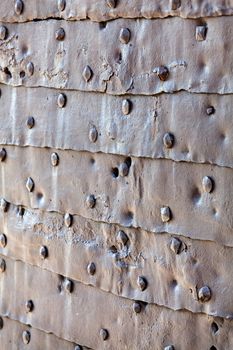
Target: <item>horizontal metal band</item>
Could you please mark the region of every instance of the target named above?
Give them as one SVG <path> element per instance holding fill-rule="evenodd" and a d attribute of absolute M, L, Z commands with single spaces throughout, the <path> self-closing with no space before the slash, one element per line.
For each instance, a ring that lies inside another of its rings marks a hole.
<path fill-rule="evenodd" d="M 49 213 L 27 209 L 20 215 L 17 207 L 10 205 L 8 212 L 0 215 L 0 232 L 4 232 L 7 244 L 0 248 L 1 254 L 40 267 L 81 282 L 124 297 L 162 305 L 175 310 L 187 309 L 193 312 L 203 312 L 217 316 L 232 317 L 232 311 L 230 307 L 233 302 L 232 290 L 233 286 L 231 267 L 233 256 L 233 249 L 224 247 L 212 242 L 180 238 L 163 233 L 155 235 L 142 230 L 130 229 L 124 229 L 120 227 L 91 221 L 78 216 L 72 217 L 72 224 L 69 228 L 65 225 L 63 216 L 56 213 Z M 209 299 L 204 304 L 199 297 L 203 287 L 208 287 L 211 294 Z M 145 279 L 147 286 L 143 291 L 137 283 L 140 276 Z M 47 255 L 46 259 L 41 259 L 40 252 L 40 247 L 46 247 Z"/>
<path fill-rule="evenodd" d="M 180 16 L 189 18 L 228 15 L 233 15 L 233 4 L 232 0 L 193 0 L 188 2 L 183 0 L 157 0 L 153 2 L 149 0 L 137 0 L 124 2 L 123 0 L 115 0 L 111 1 L 103 0 L 84 0 L 60 1 L 40 0 L 39 2 L 35 0 L 23 0 L 24 5 L 21 13 L 16 13 L 14 4 L 14 0 L 1 0 L 1 9 L 0 20 L 10 22 L 16 22 L 29 21 L 35 19 L 44 19 L 54 17 L 74 20 L 75 19 L 84 19 L 88 18 L 95 21 L 105 21 L 120 17 L 129 18 L 135 18 L 140 17 L 151 18 L 173 16 Z"/>
<path fill-rule="evenodd" d="M 127 20 L 121 19 L 109 22 L 104 25 L 88 21 L 71 22 L 50 20 L 7 25 L 5 40 L 1 41 L 0 52 L 0 81 L 11 85 L 40 86 L 104 92 L 112 94 L 156 94 L 162 92 L 172 92 L 182 90 L 223 94 L 233 92 L 233 84 L 231 64 L 233 55 L 233 48 L 231 44 L 231 35 L 232 17 L 221 17 L 194 20 L 186 20 L 178 18 L 151 20 Z"/>
<path fill-rule="evenodd" d="M 107 154 L 70 151 L 59 151 L 55 149 L 11 146 L 5 146 L 1 153 L 1 159 L 0 196 L 5 198 L 8 202 L 33 208 L 64 213 L 77 214 L 93 220 L 119 224 L 126 227 L 139 227 L 154 232 L 166 232 L 184 235 L 192 238 L 214 240 L 226 245 L 232 245 L 233 239 L 232 233 L 233 221 L 231 196 L 233 184 L 233 169 L 204 164 L 198 164 L 181 162 L 177 163 L 170 160 L 154 160 L 139 158 L 132 158 Z"/>
<path fill-rule="evenodd" d="M 194 314 L 182 311 L 177 312 L 154 305 L 135 304 L 130 300 L 114 296 L 110 293 L 106 293 L 92 287 L 73 282 L 73 288 L 71 294 L 66 288 L 66 281 L 63 277 L 44 270 L 3 257 L 6 262 L 6 270 L 0 277 L 1 296 L 0 303 L 0 309 L 1 313 L 36 328 L 51 332 L 70 341 L 84 343 L 95 349 L 143 349 L 147 350 L 153 348 L 162 349 L 166 346 L 172 345 L 177 349 L 185 350 L 193 348 L 208 349 L 214 346 L 221 350 L 231 349 L 232 344 L 232 321 L 220 319 L 213 319 L 202 314 Z M 33 309 L 28 310 L 28 299 L 32 301 Z"/>
<path fill-rule="evenodd" d="M 182 92 L 170 95 L 164 94 L 157 96 L 128 96 L 124 97 L 71 91 L 63 92 L 51 89 L 39 88 L 12 87 L 0 85 L 1 92 L 0 107 L 0 144 L 12 144 L 24 146 L 49 147 L 64 149 L 82 150 L 154 158 L 167 158 L 179 161 L 207 162 L 229 167 L 233 167 L 233 141 L 231 136 L 233 132 L 232 116 L 233 112 L 232 95 L 225 95 L 193 94 Z M 174 141 L 169 149 L 165 139 L 168 132 L 173 135 Z M 29 116 L 33 116 L 34 124 L 30 130 L 27 126 L 27 120 Z"/>

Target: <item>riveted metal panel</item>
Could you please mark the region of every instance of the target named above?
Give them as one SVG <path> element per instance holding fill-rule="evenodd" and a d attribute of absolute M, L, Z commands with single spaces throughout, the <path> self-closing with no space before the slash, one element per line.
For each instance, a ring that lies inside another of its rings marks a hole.
<path fill-rule="evenodd" d="M 232 246 L 232 230 L 233 220 L 231 200 L 231 194 L 233 183 L 233 174 L 232 169 L 204 164 L 185 163 L 183 162 L 177 163 L 170 160 L 155 160 L 134 158 L 105 154 L 93 154 L 86 152 L 64 151 L 27 147 L 5 146 L 6 158 L 1 164 L 0 195 L 9 202 L 19 205 L 64 213 L 79 214 L 87 218 L 110 223 L 118 223 L 124 226 L 140 227 L 153 232 L 165 232 L 180 234 L 193 238 L 217 240 Z M 51 155 L 56 152 L 59 157 L 59 164 L 54 167 L 51 163 Z M 204 182 L 206 178 L 212 183 L 209 190 Z"/>
<path fill-rule="evenodd" d="M 233 84 L 231 64 L 232 58 L 232 37 L 230 29 L 232 24 L 232 17 L 207 18 L 203 21 L 197 20 L 184 20 L 179 18 L 151 20 L 128 20 L 127 23 L 121 19 L 110 22 L 105 26 L 93 22 L 83 21 L 78 22 L 56 21 L 51 20 L 20 24 L 7 24 L 8 37 L 1 42 L 0 53 L 0 81 L 6 83 L 14 85 L 39 86 L 106 92 L 113 94 L 152 94 L 185 90 L 193 92 L 233 93 Z M 156 35 L 147 35 L 154 32 Z M 179 38 L 182 32 L 182 40 Z"/>
<path fill-rule="evenodd" d="M 49 213 L 26 209 L 23 216 L 18 216 L 18 208 L 11 205 L 7 213 L 0 217 L 2 223 L 0 229 L 7 237 L 7 246 L 0 248 L 0 252 L 14 259 L 18 259 L 30 264 L 35 265 L 78 281 L 127 298 L 163 305 L 176 310 L 185 308 L 197 312 L 203 312 L 216 315 L 231 316 L 232 310 L 228 306 L 233 304 L 232 290 L 233 286 L 231 275 L 231 263 L 233 256 L 233 250 L 208 241 L 193 240 L 182 237 L 172 236 L 165 233 L 153 234 L 142 230 L 130 229 L 91 221 L 78 216 L 73 217 L 71 227 L 67 228 L 64 223 L 63 216 L 56 213 Z M 208 286 L 211 291 L 211 299 L 203 304 L 198 298 L 199 290 L 204 286 Z M 138 276 L 144 276 L 148 284 L 147 290 L 141 291 L 137 284 Z M 48 259 L 42 260 L 39 254 L 41 245 L 48 249 Z M 95 265 L 96 270 L 93 276 L 88 273 L 88 267 L 91 263 Z M 224 290 L 224 299 L 221 297 Z"/>
<path fill-rule="evenodd" d="M 51 147 L 96 152 L 100 152 L 156 158 L 168 158 L 178 161 L 208 162 L 229 167 L 233 167 L 233 141 L 231 137 L 233 130 L 232 116 L 233 112 L 232 95 L 221 96 L 217 95 L 193 94 L 182 92 L 170 95 L 148 96 L 129 96 L 123 97 L 71 91 L 59 91 L 51 89 L 37 88 L 30 89 L 23 87 L 17 88 L 1 85 L 0 114 L 1 127 L 0 132 L 0 143 L 12 144 L 24 146 Z M 175 140 L 173 147 L 168 150 L 164 144 L 163 137 L 168 132 L 173 133 Z M 34 116 L 35 124 L 31 130 L 27 128 L 26 123 L 28 116 Z M 97 134 L 96 139 L 90 139 L 90 132 L 95 127 Z M 57 104 L 63 95 L 65 103 L 62 107 Z M 128 103 L 129 114 L 125 115 L 124 104 Z"/>
<path fill-rule="evenodd" d="M 41 269 L 10 260 L 6 257 L 6 272 L 0 276 L 1 293 L 3 297 L 0 301 L 0 308 L 1 314 L 6 315 L 37 328 L 51 332 L 58 336 L 71 341 L 83 343 L 95 349 L 149 349 L 154 348 L 159 349 L 172 344 L 177 348 L 183 350 L 190 348 L 210 349 L 213 345 L 221 350 L 232 347 L 232 321 L 216 318 L 215 323 L 219 330 L 218 335 L 213 335 L 217 328 L 212 326 L 213 318 L 202 314 L 195 315 L 184 311 L 177 312 L 154 305 L 147 305 L 141 304 L 141 312 L 138 314 L 134 312 L 134 305 L 133 301 L 115 296 L 98 290 L 90 286 L 74 283 L 72 294 L 64 290 L 64 281 L 63 277 Z M 25 313 L 25 300 L 32 299 L 34 307 L 32 312 Z M 107 339 L 103 341 L 101 329 L 107 330 Z M 177 334 L 183 335 L 178 338 Z"/>

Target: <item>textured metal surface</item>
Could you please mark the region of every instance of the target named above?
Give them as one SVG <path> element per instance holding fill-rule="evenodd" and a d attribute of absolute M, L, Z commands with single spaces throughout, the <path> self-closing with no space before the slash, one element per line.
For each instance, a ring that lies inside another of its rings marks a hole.
<path fill-rule="evenodd" d="M 155 94 L 163 91 L 170 92 L 185 90 L 193 92 L 233 93 L 232 66 L 232 36 L 231 31 L 232 17 L 220 17 L 218 18 L 207 18 L 203 21 L 197 20 L 184 20 L 179 18 L 151 20 L 128 20 L 127 23 L 122 19 L 111 21 L 104 25 L 87 21 L 73 22 L 48 20 L 21 24 L 7 24 L 8 37 L 1 42 L 0 51 L 0 81 L 12 85 L 41 86 L 105 92 L 119 94 L 131 93 L 136 94 Z M 148 35 L 148 33 L 159 33 L 159 35 Z M 182 41 L 179 37 L 182 32 Z"/>
<path fill-rule="evenodd" d="M 25 0 L 22 12 L 18 16 L 15 10 L 15 0 L 1 0 L 1 12 L 0 19 L 4 21 L 26 21 L 36 19 L 44 19 L 53 17 L 73 20 L 76 19 L 90 19 L 96 21 L 105 21 L 120 17 L 129 18 L 141 18 L 139 17 L 151 18 L 173 16 L 180 16 L 190 18 L 209 16 L 233 15 L 233 4 L 232 0 L 194 0 L 190 1 L 180 0 L 158 0 L 154 1 L 146 0 L 127 1 L 121 0 L 72 0 L 60 1 L 42 0 L 38 1 L 34 0 Z"/>
<path fill-rule="evenodd" d="M 233 141 L 231 135 L 233 131 L 232 117 L 233 111 L 232 95 L 221 96 L 217 95 L 193 94 L 182 92 L 170 95 L 148 96 L 128 96 L 120 97 L 107 95 L 70 91 L 63 92 L 51 89 L 39 88 L 33 88 L 29 89 L 24 87 L 17 88 L 1 85 L 0 114 L 0 143 L 25 146 L 50 147 L 96 152 L 100 152 L 156 158 L 169 158 L 178 161 L 209 162 L 224 166 L 233 167 Z M 169 149 L 164 145 L 163 136 L 168 132 L 173 133 L 175 141 L 173 147 Z M 34 123 L 31 129 L 26 128 L 26 122 L 29 116 L 33 116 Z"/>
<path fill-rule="evenodd" d="M 178 163 L 168 160 L 156 160 L 133 158 L 127 158 L 122 156 L 99 154 L 93 154 L 86 152 L 64 151 L 27 147 L 3 146 L 7 154 L 5 161 L 1 162 L 0 195 L 7 201 L 19 205 L 64 213 L 77 214 L 94 220 L 120 224 L 126 226 L 140 227 L 155 232 L 166 232 L 184 235 L 193 238 L 215 240 L 222 242 L 227 245 L 232 245 L 232 232 L 233 220 L 231 199 L 233 173 L 232 169 L 203 164 L 202 165 L 182 162 Z M 54 167 L 51 163 L 51 156 L 55 151 L 59 156 L 59 165 Z M 168 207 L 170 217 L 166 219 L 161 212 Z M 210 192 L 205 181 L 206 177 L 210 179 L 212 188 Z"/>
<path fill-rule="evenodd" d="M 231 263 L 233 258 L 233 249 L 224 247 L 218 244 L 207 241 L 192 240 L 182 237 L 172 236 L 165 233 L 154 234 L 141 230 L 131 229 L 90 221 L 78 216 L 73 217 L 71 228 L 67 228 L 64 222 L 63 216 L 56 213 L 49 213 L 26 209 L 23 216 L 18 215 L 18 208 L 11 205 L 7 213 L 0 216 L 0 230 L 6 235 L 7 245 L 0 248 L 0 252 L 14 259 L 18 259 L 51 271 L 124 297 L 166 306 L 173 309 L 188 309 L 194 312 L 201 312 L 228 317 L 232 316 L 233 310 L 229 306 L 233 304 L 233 297 L 231 292 L 233 288 Z M 198 293 L 203 286 L 208 286 L 211 291 L 211 300 L 203 304 L 198 298 Z M 139 276 L 145 276 L 148 286 L 142 293 L 137 284 Z M 41 247 L 46 247 L 48 253 L 46 259 L 42 260 L 39 253 Z"/>
<path fill-rule="evenodd" d="M 174 345 L 175 349 L 185 350 L 190 349 L 211 349 L 211 346 L 216 346 L 218 350 L 232 349 L 232 321 L 209 317 L 202 314 L 195 315 L 184 311 L 177 312 L 154 305 L 141 305 L 141 313 L 135 313 L 135 305 L 133 301 L 111 295 L 89 286 L 75 283 L 72 293 L 67 293 L 63 286 L 64 281 L 63 277 L 35 267 L 6 259 L 7 268 L 5 273 L 0 276 L 1 295 L 5 297 L 0 299 L 0 310 L 3 315 L 8 315 L 13 318 L 37 328 L 52 332 L 58 336 L 72 341 L 86 344 L 95 349 L 161 349 L 169 345 Z M 30 297 L 34 303 L 34 310 L 29 313 L 25 313 L 25 302 Z M 103 340 L 103 333 L 102 329 L 107 331 L 107 340 Z"/>

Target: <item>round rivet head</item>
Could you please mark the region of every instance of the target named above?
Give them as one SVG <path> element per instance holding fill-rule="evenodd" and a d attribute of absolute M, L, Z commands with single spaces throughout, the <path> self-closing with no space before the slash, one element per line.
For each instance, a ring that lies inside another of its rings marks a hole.
<path fill-rule="evenodd" d="M 34 188 L 34 182 L 32 178 L 30 177 L 28 177 L 26 181 L 26 187 L 28 191 L 28 192 L 32 192 Z"/>
<path fill-rule="evenodd" d="M 124 231 L 120 230 L 121 231 L 118 231 L 116 238 L 117 242 L 123 245 L 127 245 L 126 244 L 128 241 L 128 237 L 126 233 Z"/>
<path fill-rule="evenodd" d="M 125 163 L 121 163 L 119 166 L 118 171 L 119 169 L 119 175 L 122 177 L 124 177 L 128 175 L 129 173 L 129 166 Z"/>
<path fill-rule="evenodd" d="M 6 269 L 6 263 L 4 259 L 0 259 L 0 272 L 3 273 Z"/>
<path fill-rule="evenodd" d="M 211 298 L 211 291 L 209 287 L 207 286 L 203 286 L 203 287 L 199 289 L 198 294 L 198 299 L 202 302 L 208 302 Z"/>
<path fill-rule="evenodd" d="M 4 325 L 3 319 L 4 318 L 0 317 L 0 331 L 2 329 Z"/>
<path fill-rule="evenodd" d="M 91 262 L 92 263 L 88 264 L 87 269 L 88 274 L 90 275 L 94 275 L 96 271 L 96 268 L 95 263 Z"/>
<path fill-rule="evenodd" d="M 138 314 L 139 313 L 140 313 L 142 308 L 140 303 L 138 302 L 134 302 L 133 305 L 133 311 Z"/>
<path fill-rule="evenodd" d="M 174 237 L 174 238 L 171 239 L 170 244 L 170 248 L 175 254 L 179 254 L 181 250 L 182 246 L 182 241 L 181 243 L 180 239 Z"/>
<path fill-rule="evenodd" d="M 16 0 L 15 3 L 15 11 L 16 15 L 22 15 L 20 14 L 24 11 L 23 10 L 24 5 L 22 0 Z"/>
<path fill-rule="evenodd" d="M 140 276 L 139 276 L 137 280 L 137 284 L 140 290 L 143 291 L 146 289 L 148 284 L 147 285 L 147 281 L 144 277 Z"/>
<path fill-rule="evenodd" d="M 7 34 L 8 32 L 6 27 L 4 26 L 0 26 L 0 40 L 5 40 L 7 38 Z"/>
<path fill-rule="evenodd" d="M 66 95 L 62 93 L 61 92 L 58 96 L 57 100 L 57 104 L 59 108 L 64 108 L 66 104 L 67 100 Z"/>
<path fill-rule="evenodd" d="M 175 347 L 172 345 L 168 345 L 170 346 L 167 346 L 163 349 L 166 350 L 175 350 Z"/>
<path fill-rule="evenodd" d="M 0 207 L 3 212 L 7 212 L 9 204 L 4 198 L 1 198 L 0 201 Z"/>
<path fill-rule="evenodd" d="M 96 199 L 94 195 L 88 195 L 86 199 L 86 206 L 89 208 L 94 208 L 96 203 Z"/>
<path fill-rule="evenodd" d="M 173 134 L 169 133 L 165 133 L 163 137 L 163 143 L 166 148 L 168 148 L 168 149 L 173 147 L 174 143 L 174 138 Z"/>
<path fill-rule="evenodd" d="M 92 74 L 92 69 L 88 66 L 86 66 L 83 71 L 82 75 L 83 79 L 87 82 L 92 78 L 93 72 Z"/>
<path fill-rule="evenodd" d="M 43 259 L 43 260 L 47 258 L 48 256 L 48 250 L 46 246 L 41 246 L 39 252 L 41 259 Z"/>
<path fill-rule="evenodd" d="M 66 0 L 58 0 L 57 4 L 59 12 L 60 11 L 64 11 L 66 6 Z"/>
<path fill-rule="evenodd" d="M 111 8 L 115 8 L 116 6 L 116 0 L 106 0 L 106 2 L 107 6 Z"/>
<path fill-rule="evenodd" d="M 29 331 L 24 331 L 22 335 L 22 339 L 24 344 L 26 345 L 29 344 L 31 337 L 31 335 Z"/>
<path fill-rule="evenodd" d="M 215 113 L 215 108 L 211 106 L 207 108 L 206 111 L 207 115 L 211 115 Z"/>
<path fill-rule="evenodd" d="M 204 192 L 209 193 L 213 190 L 213 181 L 210 177 L 206 176 L 202 179 L 202 185 Z"/>
<path fill-rule="evenodd" d="M 124 44 L 128 44 L 128 43 L 130 40 L 131 34 L 129 29 L 127 28 L 122 28 L 120 32 L 119 37 L 120 42 Z"/>
<path fill-rule="evenodd" d="M 32 300 L 27 300 L 25 304 L 25 309 L 27 313 L 34 311 L 33 310 L 34 305 Z"/>
<path fill-rule="evenodd" d="M 68 213 L 67 212 L 64 216 L 64 223 L 67 228 L 68 228 L 72 225 L 73 219 L 72 215 L 71 215 Z"/>
<path fill-rule="evenodd" d="M 7 243 L 7 239 L 5 235 L 6 234 L 1 233 L 3 234 L 0 234 L 0 245 L 2 248 L 6 247 Z"/>
<path fill-rule="evenodd" d="M 158 67 L 156 71 L 157 75 L 161 81 L 166 81 L 169 75 L 169 71 L 167 67 L 163 66 L 159 67 Z"/>
<path fill-rule="evenodd" d="M 1 148 L 0 151 L 0 160 L 1 162 L 5 160 L 6 156 L 6 154 L 7 154 L 5 149 L 3 148 Z"/>
<path fill-rule="evenodd" d="M 109 335 L 108 331 L 107 330 L 102 328 L 100 331 L 100 338 L 104 341 L 108 339 Z"/>
<path fill-rule="evenodd" d="M 28 129 L 32 129 L 34 127 L 35 123 L 35 121 L 33 117 L 31 116 L 30 115 L 27 119 L 26 124 L 28 128 Z"/>
<path fill-rule="evenodd" d="M 63 41 L 65 37 L 65 30 L 62 28 L 58 28 L 60 29 L 57 29 L 55 33 L 55 37 L 57 41 Z"/>
<path fill-rule="evenodd" d="M 31 62 L 29 62 L 26 67 L 26 69 L 28 76 L 32 76 L 34 73 L 34 64 Z"/>
<path fill-rule="evenodd" d="M 97 141 L 98 137 L 98 132 L 95 126 L 92 126 L 89 131 L 89 138 L 90 142 L 95 143 Z"/>
<path fill-rule="evenodd" d="M 127 99 L 125 99 L 124 101 L 123 99 L 122 106 L 122 112 L 125 116 L 126 115 L 130 114 L 131 108 L 131 101 Z"/>
<path fill-rule="evenodd" d="M 162 222 L 166 223 L 167 222 L 171 220 L 171 211 L 169 207 L 162 207 L 160 210 L 161 218 Z"/>
<path fill-rule="evenodd" d="M 54 152 L 55 153 L 52 153 L 50 158 L 51 162 L 51 164 L 54 168 L 55 167 L 59 164 L 59 158 L 58 154 Z"/>
<path fill-rule="evenodd" d="M 67 279 L 66 279 L 63 284 L 64 288 L 64 290 L 68 293 L 72 293 L 73 289 L 73 282 L 71 280 Z"/>

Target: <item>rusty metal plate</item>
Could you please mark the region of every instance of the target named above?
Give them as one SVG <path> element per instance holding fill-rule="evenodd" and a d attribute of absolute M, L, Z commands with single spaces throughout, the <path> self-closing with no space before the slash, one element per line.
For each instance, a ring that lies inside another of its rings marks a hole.
<path fill-rule="evenodd" d="M 190 1 L 172 0 L 157 0 L 153 2 L 149 0 L 136 0 L 132 1 L 116 0 L 111 1 L 107 0 L 72 0 L 60 1 L 42 0 L 38 1 L 34 0 L 26 0 L 22 1 L 23 5 L 22 10 L 17 11 L 15 7 L 15 0 L 1 0 L 1 9 L 0 20 L 10 22 L 18 22 L 27 21 L 35 19 L 44 19 L 53 17 L 58 18 L 63 18 L 68 20 L 81 19 L 90 19 L 96 21 L 105 21 L 120 17 L 129 18 L 142 18 L 140 17 L 151 18 L 173 16 L 178 16 L 190 18 L 229 15 L 233 15 L 233 4 L 232 0 L 194 0 Z"/>
<path fill-rule="evenodd" d="M 26 209 L 21 216 L 17 207 L 11 205 L 7 213 L 0 216 L 0 232 L 4 232 L 8 244 L 0 248 L 1 253 L 15 259 L 29 263 L 81 282 L 124 297 L 166 306 L 175 310 L 185 308 L 195 312 L 203 312 L 215 315 L 231 316 L 232 311 L 233 297 L 231 292 L 233 288 L 231 263 L 233 259 L 233 250 L 208 241 L 192 240 L 162 233 L 156 235 L 142 230 L 127 229 L 117 226 L 94 222 L 78 216 L 72 217 L 72 224 L 68 229 L 64 221 L 63 216 L 56 213 L 49 213 Z M 201 290 L 205 285 L 211 290 L 211 298 L 206 303 L 201 302 L 200 296 Z M 144 277 L 148 285 L 146 289 L 141 291 L 138 285 L 138 279 L 140 275 Z M 44 245 L 47 249 L 48 255 L 46 259 L 41 259 L 40 250 Z"/>
<path fill-rule="evenodd" d="M 48 334 L 39 330 L 18 322 L 9 318 L 0 316 L 1 327 L 3 326 L 0 330 L 0 338 L 1 350 L 43 350 L 47 349 L 68 350 L 75 350 L 75 344 L 64 340 L 57 337 L 52 334 Z M 29 338 L 29 344 L 24 342 Z M 82 350 L 87 350 L 87 347 L 82 347 Z"/>
<path fill-rule="evenodd" d="M 0 309 L 2 315 L 6 315 L 37 328 L 51 332 L 58 336 L 74 342 L 86 344 L 95 349 L 158 349 L 162 349 L 166 346 L 172 345 L 177 349 L 185 350 L 193 348 L 208 349 L 215 345 L 218 350 L 229 349 L 233 346 L 232 339 L 232 321 L 209 317 L 203 314 L 193 314 L 185 311 L 175 312 L 166 308 L 159 307 L 155 305 L 137 304 L 130 300 L 114 296 L 89 286 L 74 282 L 72 292 L 67 291 L 65 281 L 63 277 L 39 268 L 13 261 L 4 257 L 6 261 L 6 270 L 0 277 L 1 296 Z M 32 301 L 33 308 L 29 311 L 26 307 L 28 299 Z M 176 334 L 182 334 L 179 338 Z"/>
<path fill-rule="evenodd" d="M 202 20 L 185 20 L 178 18 L 151 20 L 128 20 L 127 24 L 123 19 L 107 22 L 105 25 L 87 21 L 73 22 L 48 20 L 18 24 L 8 24 L 5 39 L 1 41 L 0 50 L 0 81 L 11 85 L 40 86 L 105 92 L 113 94 L 154 94 L 162 92 L 173 92 L 181 90 L 187 90 L 193 92 L 216 92 L 221 94 L 233 92 L 233 76 L 231 63 L 233 55 L 232 36 L 231 31 L 232 17 L 219 17 Z M 156 35 L 147 35 L 154 32 Z"/>
<path fill-rule="evenodd" d="M 179 161 L 208 162 L 233 168 L 233 141 L 231 135 L 233 131 L 232 117 L 233 111 L 232 95 L 221 96 L 217 95 L 193 94 L 182 92 L 170 95 L 164 94 L 154 97 L 150 96 L 128 96 L 124 97 L 69 91 L 64 92 L 51 89 L 39 88 L 13 88 L 8 86 L 0 85 L 1 90 L 0 109 L 0 143 L 20 145 L 24 146 L 51 147 L 64 149 L 85 150 L 93 152 L 100 152 L 156 158 L 168 158 Z M 171 148 L 167 148 L 164 138 L 168 132 L 174 136 L 174 143 Z M 29 130 L 26 124 L 28 116 L 34 116 L 35 125 Z"/>
<path fill-rule="evenodd" d="M 198 164 L 181 162 L 177 163 L 170 160 L 155 160 L 126 157 L 106 154 L 70 151 L 58 151 L 54 149 L 45 149 L 29 147 L 4 146 L 2 153 L 6 158 L 1 162 L 0 196 L 12 203 L 29 207 L 64 213 L 77 214 L 94 220 L 120 224 L 129 227 L 140 227 L 153 232 L 166 232 L 184 235 L 192 238 L 214 240 L 232 246 L 232 232 L 233 222 L 231 193 L 233 184 L 233 169 L 204 164 Z"/>

